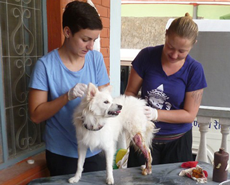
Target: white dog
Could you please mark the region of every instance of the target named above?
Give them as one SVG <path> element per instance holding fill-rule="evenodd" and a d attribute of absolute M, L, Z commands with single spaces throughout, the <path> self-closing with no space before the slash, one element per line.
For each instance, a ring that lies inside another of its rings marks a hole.
<path fill-rule="evenodd" d="M 106 184 L 114 184 L 113 171 L 113 159 L 116 148 L 116 143 L 120 134 L 124 131 L 134 146 L 137 146 L 144 155 L 146 159 L 146 165 L 142 172 L 143 175 L 151 174 L 152 171 L 151 166 L 152 159 L 150 149 L 153 133 L 155 133 L 159 130 L 154 128 L 155 126 L 153 122 L 148 121 L 144 113 L 144 109 L 146 102 L 131 96 L 129 97 L 123 95 L 117 98 L 113 99 L 111 95 L 111 87 L 109 86 L 99 91 L 94 85 L 90 83 L 87 90 L 86 94 L 81 103 L 76 109 L 74 113 L 74 124 L 76 127 L 78 147 L 78 153 L 79 155 L 77 171 L 74 177 L 69 179 L 69 183 L 75 183 L 79 181 L 81 177 L 87 149 L 93 150 L 97 148 L 104 150 L 106 159 L 106 165 L 107 175 Z"/>

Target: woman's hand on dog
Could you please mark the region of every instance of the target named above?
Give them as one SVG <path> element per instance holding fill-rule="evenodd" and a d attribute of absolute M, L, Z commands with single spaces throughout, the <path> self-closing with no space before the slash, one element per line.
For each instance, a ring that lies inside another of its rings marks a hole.
<path fill-rule="evenodd" d="M 69 101 L 74 99 L 78 97 L 82 97 L 85 93 L 87 86 L 86 84 L 79 83 L 77 84 L 76 84 L 73 88 L 69 90 L 68 95 L 68 99 Z"/>
<path fill-rule="evenodd" d="M 158 113 L 157 109 L 147 106 L 145 106 L 144 110 L 144 114 L 145 114 L 148 120 L 152 121 L 156 121 L 158 117 Z"/>

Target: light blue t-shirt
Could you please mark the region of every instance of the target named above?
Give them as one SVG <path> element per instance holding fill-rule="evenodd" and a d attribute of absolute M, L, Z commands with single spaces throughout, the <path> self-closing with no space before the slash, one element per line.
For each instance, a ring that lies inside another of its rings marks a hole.
<path fill-rule="evenodd" d="M 41 58 L 36 62 L 35 67 L 31 76 L 29 87 L 31 88 L 38 89 L 44 91 L 48 91 L 48 101 L 51 101 L 59 97 L 67 92 L 78 83 L 82 83 L 87 84 L 90 82 L 97 86 L 101 86 L 109 83 L 109 79 L 104 62 L 102 54 L 100 52 L 93 50 L 94 51 L 89 51 L 85 57 L 85 61 L 84 65 L 82 69 L 76 72 L 70 71 L 62 62 L 57 49 L 56 49 Z M 77 98 L 71 101 L 70 101 L 63 107 L 52 117 L 46 121 L 46 128 L 44 138 L 46 145 L 46 149 L 53 153 L 69 157 L 78 158 L 76 135 L 75 127 L 73 124 L 73 113 L 74 109 L 78 106 L 81 100 L 80 98 Z M 91 152 L 89 149 L 86 157 L 90 157 L 99 153 L 99 150 Z"/>

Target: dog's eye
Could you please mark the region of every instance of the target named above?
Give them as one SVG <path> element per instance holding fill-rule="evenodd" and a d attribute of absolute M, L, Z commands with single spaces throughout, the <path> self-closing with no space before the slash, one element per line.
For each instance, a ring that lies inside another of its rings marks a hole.
<path fill-rule="evenodd" d="M 108 104 L 110 102 L 107 100 L 103 102 L 106 104 Z"/>

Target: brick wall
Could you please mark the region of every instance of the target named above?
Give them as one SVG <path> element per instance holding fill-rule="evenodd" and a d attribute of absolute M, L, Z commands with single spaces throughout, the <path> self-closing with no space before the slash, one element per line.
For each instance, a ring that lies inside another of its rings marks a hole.
<path fill-rule="evenodd" d="M 109 51 L 110 41 L 110 0 L 92 0 L 92 1 L 95 5 L 100 15 L 103 25 L 103 29 L 101 32 L 101 36 L 100 34 L 101 40 L 101 51 L 104 57 L 105 64 L 107 69 L 108 74 L 109 73 L 110 65 L 110 60 L 109 56 L 110 50 Z"/>

